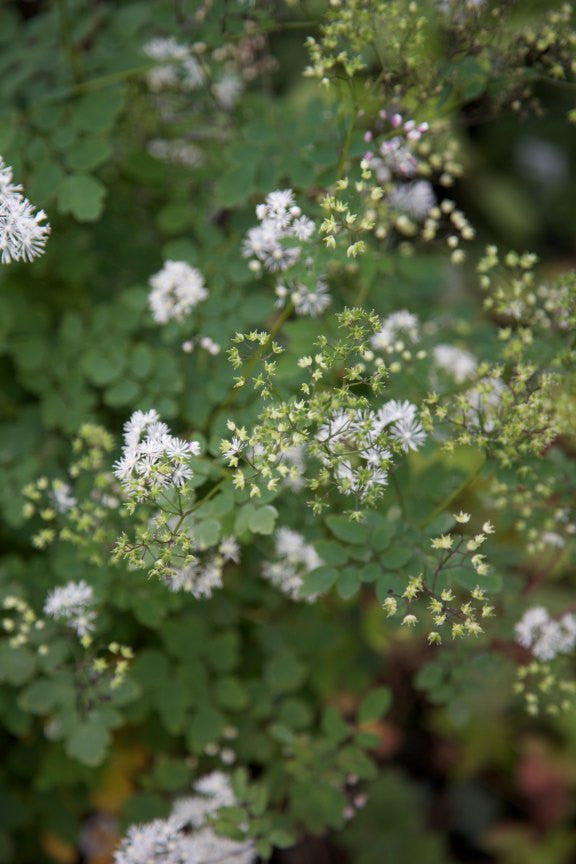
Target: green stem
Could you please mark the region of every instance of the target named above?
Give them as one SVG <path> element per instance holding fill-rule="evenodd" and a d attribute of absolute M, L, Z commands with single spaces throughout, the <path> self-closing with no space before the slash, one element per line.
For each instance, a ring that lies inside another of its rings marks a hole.
<path fill-rule="evenodd" d="M 59 16 L 61 43 L 68 56 L 70 66 L 73 78 L 78 86 L 82 81 L 82 69 L 77 51 L 72 39 L 69 14 L 67 0 L 57 0 Z"/>

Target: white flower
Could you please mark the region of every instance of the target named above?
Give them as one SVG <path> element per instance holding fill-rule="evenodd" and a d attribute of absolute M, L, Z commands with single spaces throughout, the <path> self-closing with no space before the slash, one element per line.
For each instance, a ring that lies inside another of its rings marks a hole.
<path fill-rule="evenodd" d="M 215 83 L 213 88 L 217 99 L 224 109 L 231 110 L 235 105 L 242 91 L 244 86 L 241 80 L 235 75 L 227 73 L 220 80 Z"/>
<path fill-rule="evenodd" d="M 533 607 L 524 613 L 522 619 L 516 624 L 515 631 L 517 642 L 532 652 L 537 659 L 544 661 L 550 660 L 559 654 L 570 653 L 576 645 L 576 616 L 566 613 L 559 619 L 552 619 L 544 607 Z"/>
<path fill-rule="evenodd" d="M 114 856 L 115 864 L 157 864 L 187 864 L 194 861 L 190 854 L 191 850 L 187 836 L 178 832 L 178 826 L 170 820 L 158 820 L 145 824 L 131 826 Z"/>
<path fill-rule="evenodd" d="M 324 281 L 318 280 L 314 291 L 303 284 L 298 284 L 296 289 L 292 294 L 292 300 L 294 304 L 295 310 L 298 315 L 308 315 L 311 317 L 316 317 L 326 310 L 331 302 L 331 298 L 328 287 Z"/>
<path fill-rule="evenodd" d="M 376 415 L 376 428 L 380 431 L 388 429 L 391 437 L 399 442 L 405 452 L 418 450 L 426 438 L 426 434 L 418 419 L 417 408 L 412 402 L 404 401 L 390 400 L 381 407 Z"/>
<path fill-rule="evenodd" d="M 124 448 L 120 459 L 115 462 L 113 468 L 115 476 L 120 480 L 127 491 L 140 499 L 156 489 L 171 485 L 179 487 L 194 475 L 188 461 L 191 455 L 198 455 L 200 451 L 200 443 L 186 441 L 172 436 L 167 425 L 160 420 L 157 412 L 153 409 L 147 412 L 137 410 L 124 425 Z"/>
<path fill-rule="evenodd" d="M 466 395 L 470 407 L 467 412 L 467 418 L 473 425 L 481 427 L 485 432 L 491 432 L 495 427 L 499 408 L 505 386 L 500 379 L 493 377 L 486 377 L 477 386 L 469 390 Z"/>
<path fill-rule="evenodd" d="M 229 778 L 221 772 L 214 772 L 200 779 L 194 787 L 194 795 L 176 802 L 168 819 L 131 827 L 115 853 L 114 864 L 252 864 L 257 856 L 251 840 L 233 840 L 217 835 L 209 823 L 222 807 L 232 807 L 236 802 Z"/>
<path fill-rule="evenodd" d="M 324 563 L 312 545 L 307 543 L 303 535 L 287 527 L 281 527 L 276 533 L 276 555 L 278 560 L 264 562 L 262 572 L 264 577 L 295 601 L 305 599 L 311 602 L 316 598 L 313 596 L 302 598 L 302 589 L 306 575 Z"/>
<path fill-rule="evenodd" d="M 381 330 L 371 337 L 371 341 L 372 347 L 376 350 L 384 351 L 386 350 L 390 351 L 394 349 L 395 344 L 400 337 L 407 339 L 413 343 L 419 342 L 419 321 L 416 315 L 412 314 L 407 310 L 398 310 L 390 315 L 382 321 Z"/>
<path fill-rule="evenodd" d="M 301 247 L 294 244 L 293 240 L 304 241 L 309 240 L 315 229 L 315 223 L 307 217 L 302 215 L 299 207 L 295 205 L 294 192 L 290 189 L 270 192 L 264 202 L 256 207 L 256 214 L 260 224 L 248 231 L 243 246 L 243 256 L 252 258 L 271 272 L 284 272 L 294 265 L 301 255 Z"/>
<path fill-rule="evenodd" d="M 203 71 L 191 48 L 178 42 L 172 37 L 167 38 L 154 38 L 144 45 L 143 50 L 148 57 L 162 64 L 151 70 L 147 73 L 147 81 L 151 90 L 155 92 L 177 86 L 185 90 L 191 90 L 203 85 L 205 78 Z"/>
<path fill-rule="evenodd" d="M 199 271 L 185 262 L 168 260 L 160 271 L 150 278 L 150 283 L 152 290 L 149 296 L 149 302 L 154 319 L 159 323 L 163 324 L 171 320 L 181 320 L 189 313 L 191 309 L 208 296 L 203 277 Z"/>
<path fill-rule="evenodd" d="M 319 455 L 324 464 L 332 468 L 336 484 L 340 492 L 347 494 L 363 495 L 376 487 L 384 487 L 388 481 L 388 466 L 392 458 L 392 454 L 386 443 L 379 440 L 385 425 L 373 411 L 360 412 L 356 410 L 349 412 L 336 412 L 326 423 L 321 426 L 316 436 L 317 440 L 325 445 L 330 455 L 321 452 Z"/>
<path fill-rule="evenodd" d="M 47 596 L 44 606 L 44 613 L 56 620 L 60 620 L 76 631 L 77 635 L 81 637 L 88 635 L 94 628 L 95 613 L 92 607 L 94 600 L 92 587 L 83 580 L 79 582 L 70 581 L 65 586 L 54 588 Z"/>
<path fill-rule="evenodd" d="M 240 560 L 240 548 L 238 542 L 232 535 L 223 539 L 220 543 L 218 551 L 223 556 L 225 560 L 230 560 L 238 564 Z"/>
<path fill-rule="evenodd" d="M 309 239 L 315 231 L 315 224 L 313 220 L 305 216 L 301 216 L 293 220 L 292 230 L 295 237 L 299 240 L 304 241 Z"/>
<path fill-rule="evenodd" d="M 423 220 L 436 203 L 436 199 L 432 185 L 429 181 L 424 180 L 420 180 L 406 184 L 398 184 L 393 190 L 390 196 L 390 201 L 394 208 L 402 211 L 417 220 Z"/>
<path fill-rule="evenodd" d="M 200 148 L 184 139 L 153 139 L 148 144 L 148 151 L 154 158 L 187 168 L 193 168 L 201 166 L 204 161 L 204 153 Z"/>
<path fill-rule="evenodd" d="M 54 506 L 59 513 L 64 513 L 75 507 L 77 502 L 76 499 L 72 494 L 72 490 L 69 484 L 62 481 L 56 480 L 52 485 L 52 489 L 51 496 Z"/>
<path fill-rule="evenodd" d="M 439 344 L 434 347 L 433 352 L 434 363 L 441 369 L 445 371 L 452 376 L 456 383 L 460 384 L 474 376 L 478 365 L 476 359 L 473 354 L 465 350 L 452 345 L 444 344 Z"/>
<path fill-rule="evenodd" d="M 43 254 L 45 245 L 50 233 L 50 226 L 43 223 L 47 215 L 41 210 L 37 212 L 29 200 L 22 195 L 20 186 L 13 184 L 13 173 L 0 156 L 0 246 L 1 260 L 4 265 L 17 260 L 29 261 Z"/>

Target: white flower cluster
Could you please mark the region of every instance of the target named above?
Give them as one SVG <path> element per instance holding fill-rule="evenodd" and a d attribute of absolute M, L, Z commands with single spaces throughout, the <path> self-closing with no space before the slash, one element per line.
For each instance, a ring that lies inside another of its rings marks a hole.
<path fill-rule="evenodd" d="M 176 802 L 169 817 L 165 820 L 158 819 L 146 824 L 132 826 L 116 851 L 114 858 L 115 864 L 252 864 L 256 857 L 254 846 L 250 840 L 240 841 L 218 836 L 210 825 L 211 821 L 221 808 L 233 806 L 236 802 L 228 777 L 221 772 L 213 772 L 200 780 L 194 787 L 194 796 Z"/>
<path fill-rule="evenodd" d="M 482 379 L 479 383 L 464 395 L 469 406 L 466 410 L 466 419 L 472 425 L 481 429 L 486 432 L 491 432 L 495 429 L 498 417 L 498 413 L 505 388 L 505 386 L 499 378 L 490 376 Z"/>
<path fill-rule="evenodd" d="M 303 598 L 302 592 L 305 576 L 313 570 L 323 565 L 323 562 L 312 545 L 306 542 L 305 538 L 299 533 L 291 529 L 283 527 L 276 532 L 275 543 L 277 560 L 264 562 L 262 571 L 265 578 L 293 600 L 297 601 L 305 599 L 312 603 L 315 598 L 314 596 Z"/>
<path fill-rule="evenodd" d="M 339 411 L 320 427 L 317 438 L 328 449 L 328 454 L 319 457 L 329 466 L 336 456 L 335 476 L 339 490 L 345 494 L 363 495 L 378 486 L 385 486 L 388 481 L 388 469 L 394 456 L 389 446 L 395 441 L 406 452 L 418 450 L 427 437 L 419 421 L 417 407 L 409 401 L 389 400 L 377 411 Z"/>
<path fill-rule="evenodd" d="M 431 183 L 426 180 L 418 180 L 412 182 L 401 184 L 397 184 L 392 191 L 389 199 L 390 203 L 394 209 L 398 210 L 419 221 L 425 220 L 429 212 L 436 204 L 436 197 Z"/>
<path fill-rule="evenodd" d="M 576 645 L 576 616 L 568 612 L 558 619 L 551 618 L 547 610 L 543 607 L 533 607 L 526 611 L 515 627 L 516 640 L 521 645 L 531 651 L 536 658 L 543 661 L 548 661 L 560 654 L 571 653 Z"/>
<path fill-rule="evenodd" d="M 174 572 L 168 578 L 168 586 L 171 591 L 176 592 L 182 591 L 190 593 L 197 599 L 210 597 L 215 589 L 221 588 L 223 584 L 222 578 L 225 564 L 229 561 L 240 562 L 240 547 L 234 537 L 228 537 L 221 541 L 216 551 L 211 553 L 208 558 L 203 560 L 199 557 Z"/>
<path fill-rule="evenodd" d="M 266 198 L 265 202 L 257 206 L 256 214 L 260 224 L 249 230 L 244 241 L 243 252 L 244 256 L 252 259 L 251 267 L 258 270 L 261 266 L 272 272 L 286 271 L 298 261 L 302 249 L 295 241 L 307 241 L 315 231 L 315 222 L 304 215 L 295 202 L 294 192 L 290 189 L 272 191 Z"/>
<path fill-rule="evenodd" d="M 203 151 L 195 145 L 185 139 L 169 139 L 158 138 L 150 140 L 147 148 L 150 155 L 157 159 L 187 168 L 194 168 L 202 165 L 205 157 Z"/>
<path fill-rule="evenodd" d="M 477 361 L 473 354 L 456 346 L 445 344 L 437 344 L 433 350 L 433 358 L 434 362 L 437 367 L 450 375 L 456 383 L 460 384 L 471 378 L 475 375 L 478 366 Z"/>
<path fill-rule="evenodd" d="M 205 287 L 203 276 L 197 269 L 182 261 L 167 260 L 160 271 L 149 279 L 152 290 L 149 296 L 149 303 L 154 319 L 159 323 L 164 324 L 171 320 L 181 320 L 189 313 L 191 309 L 208 296 L 208 292 Z"/>
<path fill-rule="evenodd" d="M 22 187 L 13 183 L 13 170 L 0 158 L 0 248 L 1 260 L 4 265 L 17 260 L 29 261 L 43 254 L 46 242 L 50 232 L 49 224 L 40 224 L 47 218 L 43 210 L 35 212 L 35 208 L 22 193 Z"/>
<path fill-rule="evenodd" d="M 412 343 L 417 343 L 420 338 L 420 327 L 418 317 L 407 310 L 397 310 L 382 321 L 381 329 L 371 337 L 371 345 L 375 350 L 390 353 L 404 350 L 406 340 Z"/>
<path fill-rule="evenodd" d="M 331 297 L 328 286 L 324 280 L 319 278 L 314 289 L 308 287 L 302 283 L 297 282 L 294 286 L 290 287 L 283 283 L 277 283 L 275 291 L 279 299 L 278 304 L 282 305 L 288 296 L 294 305 L 294 309 L 297 315 L 316 317 L 322 314 L 328 307 L 331 303 Z"/>
<path fill-rule="evenodd" d="M 93 589 L 83 580 L 79 582 L 70 581 L 65 586 L 54 588 L 47 596 L 44 607 L 44 614 L 64 623 L 76 632 L 80 638 L 88 636 L 94 628 L 95 612 L 92 607 L 94 602 Z"/>
<path fill-rule="evenodd" d="M 146 412 L 137 410 L 124 425 L 124 445 L 121 458 L 114 463 L 114 473 L 129 493 L 140 500 L 166 486 L 182 487 L 194 474 L 188 462 L 190 455 L 199 455 L 200 449 L 198 442 L 189 442 L 172 436 L 167 425 L 161 421 L 157 412 L 152 409 Z"/>
<path fill-rule="evenodd" d="M 191 47 L 182 44 L 172 37 L 168 38 L 155 38 L 144 45 L 143 50 L 146 55 L 159 64 L 147 73 L 147 81 L 151 90 L 155 92 L 176 87 L 185 90 L 194 90 L 203 84 L 205 78 L 202 68 L 195 56 Z"/>

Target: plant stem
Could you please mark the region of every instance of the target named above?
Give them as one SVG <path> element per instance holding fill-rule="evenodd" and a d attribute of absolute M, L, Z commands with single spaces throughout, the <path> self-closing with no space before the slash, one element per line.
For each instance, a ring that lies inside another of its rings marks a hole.
<path fill-rule="evenodd" d="M 72 39 L 69 13 L 67 4 L 67 0 L 57 0 L 57 4 L 59 15 L 61 43 L 68 56 L 70 67 L 74 80 L 78 86 L 82 81 L 82 71 L 78 53 Z"/>

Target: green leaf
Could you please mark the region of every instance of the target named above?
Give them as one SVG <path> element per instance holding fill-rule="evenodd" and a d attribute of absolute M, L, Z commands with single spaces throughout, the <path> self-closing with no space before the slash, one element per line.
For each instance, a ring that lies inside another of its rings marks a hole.
<path fill-rule="evenodd" d="M 223 708 L 231 710 L 243 710 L 248 706 L 249 702 L 248 694 L 242 683 L 236 678 L 228 677 L 217 680 L 215 687 L 215 695 L 218 702 Z"/>
<path fill-rule="evenodd" d="M 332 744 L 336 744 L 348 737 L 350 730 L 348 725 L 344 720 L 339 710 L 333 706 L 329 706 L 324 711 L 322 718 L 322 730 Z"/>
<path fill-rule="evenodd" d="M 102 213 L 106 191 L 101 182 L 90 175 L 84 174 L 73 174 L 66 177 L 58 189 L 58 208 L 61 213 L 70 213 L 79 221 L 84 222 L 95 221 Z"/>
<path fill-rule="evenodd" d="M 382 558 L 382 565 L 391 570 L 399 568 L 405 565 L 413 557 L 413 549 L 407 541 L 395 543 L 384 551 Z"/>
<path fill-rule="evenodd" d="M 337 581 L 339 574 L 338 570 L 327 566 L 322 566 L 306 574 L 302 590 L 302 595 L 306 597 L 324 593 L 332 587 Z"/>
<path fill-rule="evenodd" d="M 194 541 L 201 547 L 208 548 L 215 545 L 220 538 L 221 532 L 220 522 L 215 519 L 208 519 L 194 524 L 193 531 Z"/>
<path fill-rule="evenodd" d="M 18 701 L 21 708 L 26 711 L 40 715 L 45 714 L 51 709 L 58 700 L 58 693 L 52 681 L 47 679 L 40 679 L 32 684 L 22 692 Z"/>
<path fill-rule="evenodd" d="M 398 574 L 397 573 L 383 572 L 378 578 L 376 585 L 376 590 L 377 598 L 380 602 L 384 602 L 389 595 L 390 592 L 395 593 L 402 593 L 406 584 L 406 579 Z"/>
<path fill-rule="evenodd" d="M 107 87 L 86 94 L 80 97 L 74 106 L 73 121 L 76 128 L 85 131 L 101 131 L 111 127 L 122 110 L 125 103 L 125 91 L 120 87 L 113 88 Z"/>
<path fill-rule="evenodd" d="M 111 736 L 103 724 L 89 720 L 79 723 L 65 743 L 65 749 L 68 754 L 83 764 L 90 766 L 97 766 L 104 760 Z"/>
<path fill-rule="evenodd" d="M 357 593 L 360 587 L 360 583 L 357 572 L 348 569 L 340 574 L 337 585 L 337 591 L 340 597 L 345 600 L 349 599 Z"/>
<path fill-rule="evenodd" d="M 278 513 L 276 509 L 270 505 L 266 505 L 255 510 L 249 515 L 248 522 L 248 526 L 253 533 L 268 535 L 273 533 Z"/>
<path fill-rule="evenodd" d="M 361 705 L 358 714 L 358 720 L 361 724 L 371 722 L 379 719 L 386 713 L 390 706 L 391 702 L 391 694 L 388 688 L 382 687 L 374 690 L 366 696 Z"/>
<path fill-rule="evenodd" d="M 113 151 L 111 143 L 108 139 L 88 137 L 75 143 L 74 147 L 67 151 L 66 156 L 66 161 L 70 169 L 75 172 L 80 172 L 89 171 L 99 166 L 108 160 Z"/>
<path fill-rule="evenodd" d="M 216 741 L 220 738 L 225 724 L 225 719 L 221 713 L 210 705 L 203 705 L 193 716 L 186 737 L 187 745 L 190 750 L 195 753 L 201 753 L 207 745 Z"/>
<path fill-rule="evenodd" d="M 315 548 L 319 556 L 326 565 L 341 565 L 346 563 L 348 559 L 347 551 L 344 546 L 334 541 L 321 540 L 315 544 Z"/>
<path fill-rule="evenodd" d="M 278 694 L 292 692 L 298 688 L 306 677 L 306 667 L 291 653 L 287 652 L 268 661 L 265 668 L 265 678 L 272 692 Z"/>
<path fill-rule="evenodd" d="M 6 643 L 0 644 L 0 681 L 5 681 L 16 686 L 20 685 L 30 678 L 34 673 L 36 666 L 36 655 L 28 649 L 23 647 L 17 647 L 13 648 Z"/>
<path fill-rule="evenodd" d="M 361 523 L 353 522 L 344 516 L 334 515 L 328 515 L 325 520 L 327 525 L 333 534 L 339 539 L 349 543 L 358 544 L 363 544 L 367 541 L 369 530 L 367 526 Z"/>

